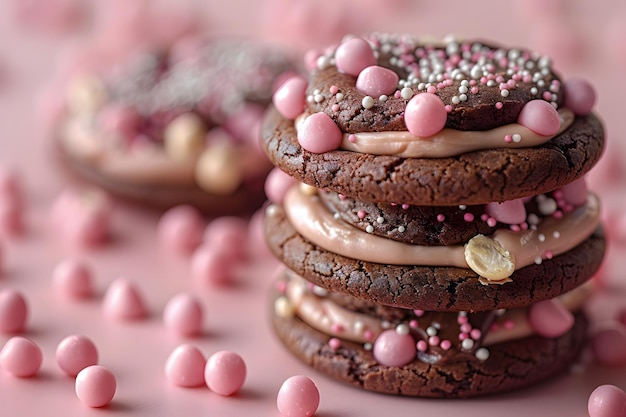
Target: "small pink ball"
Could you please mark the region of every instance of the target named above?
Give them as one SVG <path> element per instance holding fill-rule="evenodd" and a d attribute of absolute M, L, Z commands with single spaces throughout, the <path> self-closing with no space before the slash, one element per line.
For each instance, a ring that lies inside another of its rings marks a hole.
<path fill-rule="evenodd" d="M 565 81 L 563 85 L 564 89 L 565 107 L 569 108 L 577 115 L 581 116 L 588 115 L 592 110 L 596 100 L 596 94 L 592 85 L 586 80 L 578 78 L 572 78 Z"/>
<path fill-rule="evenodd" d="M 105 314 L 113 319 L 122 321 L 143 319 L 148 314 L 142 297 L 137 287 L 129 281 L 123 278 L 118 278 L 110 284 L 105 293 L 102 302 L 103 309 Z"/>
<path fill-rule="evenodd" d="M 201 304 L 196 298 L 189 294 L 181 293 L 171 298 L 165 306 L 163 314 L 163 319 L 165 327 L 174 333 L 183 336 L 192 336 L 200 334 L 202 331 L 203 313 Z"/>
<path fill-rule="evenodd" d="M 588 411 L 590 417 L 626 417 L 626 393 L 620 388 L 616 386 L 607 384 L 599 386 L 591 393 L 588 402 Z"/>
<path fill-rule="evenodd" d="M 626 364 L 626 327 L 619 322 L 615 321 L 605 323 L 600 327 L 591 332 L 590 345 L 596 362 L 608 366 L 622 366 Z"/>
<path fill-rule="evenodd" d="M 301 146 L 306 150 L 313 153 L 322 153 L 338 149 L 342 140 L 342 133 L 340 129 L 329 116 L 322 112 L 318 112 L 307 117 L 302 124 L 297 134 L 297 139 Z"/>
<path fill-rule="evenodd" d="M 293 376 L 284 381 L 277 395 L 277 406 L 282 416 L 287 417 L 309 417 L 315 414 L 319 406 L 320 400 L 320 396 L 318 388 L 312 380 L 305 376 L 300 375 Z"/>
<path fill-rule="evenodd" d="M 13 334 L 22 332 L 25 327 L 28 315 L 28 307 L 25 299 L 21 292 L 14 289 L 8 288 L 0 292 L 0 333 Z"/>
<path fill-rule="evenodd" d="M 169 356 L 165 365 L 165 373 L 168 380 L 174 385 L 184 387 L 195 387 L 203 385 L 205 381 L 204 373 L 206 361 L 202 353 L 196 346 L 185 344 L 177 347 Z"/>
<path fill-rule="evenodd" d="M 141 121 L 141 117 L 135 108 L 131 106 L 113 103 L 109 103 L 103 107 L 98 115 L 98 123 L 100 128 L 107 132 L 123 139 L 128 142 L 137 136 L 140 128 Z"/>
<path fill-rule="evenodd" d="M 582 177 L 563 187 L 561 189 L 563 196 L 566 202 L 575 206 L 583 205 L 587 202 L 588 191 L 585 179 L 585 177 Z"/>
<path fill-rule="evenodd" d="M 57 347 L 56 352 L 56 360 L 59 367 L 64 373 L 72 377 L 76 377 L 80 371 L 88 366 L 94 365 L 98 363 L 98 352 L 94 343 L 87 337 L 79 335 L 71 335 L 62 340 Z"/>
<path fill-rule="evenodd" d="M 274 168 L 268 176 L 265 182 L 265 192 L 268 198 L 272 203 L 279 204 L 283 204 L 284 197 L 289 189 L 296 184 L 296 180 L 285 172 L 278 168 Z"/>
<path fill-rule="evenodd" d="M 85 368 L 78 373 L 75 383 L 75 391 L 78 398 L 89 407 L 97 408 L 106 406 L 113 398 L 115 394 L 117 386 L 116 379 L 113 373 L 103 366 L 97 365 L 92 365 Z"/>
<path fill-rule="evenodd" d="M 19 336 L 14 336 L 7 341 L 0 352 L 0 366 L 11 375 L 24 378 L 36 375 L 40 368 L 43 360 L 42 352 L 38 345 L 26 338 Z"/>
<path fill-rule="evenodd" d="M 247 249 L 247 233 L 248 225 L 244 219 L 234 216 L 223 216 L 214 219 L 208 224 L 204 231 L 204 246 L 208 246 L 228 257 L 232 263 L 237 263 L 245 260 L 248 256 Z"/>
<path fill-rule="evenodd" d="M 507 224 L 520 224 L 526 221 L 526 210 L 522 199 L 516 199 L 514 200 L 507 201 L 500 203 L 495 202 L 489 203 L 485 206 L 485 212 L 491 217 L 492 217 L 498 221 Z"/>
<path fill-rule="evenodd" d="M 274 94 L 273 97 L 273 104 L 283 117 L 292 120 L 301 114 L 304 110 L 306 99 L 306 94 L 307 82 L 302 76 L 293 76 L 282 84 Z"/>
<path fill-rule="evenodd" d="M 158 224 L 158 234 L 161 245 L 175 253 L 185 255 L 190 254 L 201 244 L 204 227 L 204 221 L 200 213 L 196 208 L 189 205 L 179 205 L 168 210 L 160 217 Z"/>
<path fill-rule="evenodd" d="M 335 60 L 337 68 L 339 71 L 356 77 L 364 68 L 374 65 L 376 65 L 377 61 L 370 45 L 367 41 L 361 38 L 352 38 L 338 46 L 335 53 Z"/>
<path fill-rule="evenodd" d="M 412 362 L 415 358 L 417 352 L 415 340 L 410 334 L 400 334 L 394 329 L 389 329 L 382 332 L 377 338 L 374 343 L 373 350 L 374 358 L 381 364 L 387 366 L 400 367 Z"/>
<path fill-rule="evenodd" d="M 229 396 L 234 394 L 242 388 L 246 377 L 246 366 L 241 356 L 234 352 L 228 351 L 219 351 L 210 356 L 207 361 L 204 373 L 205 381 L 210 390 L 224 396 Z"/>
<path fill-rule="evenodd" d="M 84 263 L 73 259 L 67 259 L 57 264 L 53 271 L 52 276 L 53 285 L 58 289 L 61 294 L 73 299 L 83 299 L 91 297 L 93 293 L 93 287 L 91 271 Z"/>
<path fill-rule="evenodd" d="M 518 123 L 526 127 L 535 133 L 542 136 L 551 136 L 557 133 L 560 128 L 560 118 L 557 111 L 555 109 L 550 103 L 544 100 L 539 99 L 537 100 L 532 100 L 524 105 L 518 117 Z"/>
<path fill-rule="evenodd" d="M 378 97 L 382 95 L 390 95 L 396 90 L 399 78 L 398 74 L 394 71 L 384 67 L 375 65 L 364 68 L 359 74 L 356 81 L 356 87 L 358 91 L 373 97 Z"/>
<path fill-rule="evenodd" d="M 528 319 L 531 326 L 539 336 L 548 338 L 552 338 L 560 336 L 567 332 L 574 325 L 574 318 L 571 312 L 564 307 L 558 300 L 544 300 L 536 303 L 530 306 L 528 314 Z"/>
<path fill-rule="evenodd" d="M 409 100 L 407 104 L 404 116 L 405 124 L 410 133 L 416 136 L 427 138 L 441 131 L 445 126 L 447 119 L 447 114 L 444 103 L 439 97 L 434 94 L 426 93 L 419 93 Z"/>
<path fill-rule="evenodd" d="M 191 260 L 191 275 L 199 284 L 208 284 L 216 286 L 226 286 L 232 283 L 234 278 L 234 270 L 232 260 L 230 256 L 216 248 L 206 245 L 202 245 L 193 254 Z"/>

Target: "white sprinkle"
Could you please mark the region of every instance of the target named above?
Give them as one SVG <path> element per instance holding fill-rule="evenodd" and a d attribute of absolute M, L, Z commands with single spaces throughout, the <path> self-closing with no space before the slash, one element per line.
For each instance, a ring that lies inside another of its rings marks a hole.
<path fill-rule="evenodd" d="M 463 340 L 461 344 L 463 350 L 470 350 L 473 348 L 474 344 L 474 340 L 471 339 L 471 338 L 467 338 Z"/>
<path fill-rule="evenodd" d="M 527 218 L 527 222 L 531 225 L 535 226 L 538 225 L 540 220 L 538 216 L 534 213 L 530 213 Z"/>
<path fill-rule="evenodd" d="M 370 96 L 365 96 L 362 100 L 362 105 L 365 109 L 369 109 L 373 107 L 375 103 L 375 100 Z"/>
<path fill-rule="evenodd" d="M 467 206 L 465 205 L 460 205 L 458 206 L 460 210 L 466 210 L 467 208 Z"/>
<path fill-rule="evenodd" d="M 366 232 L 369 233 L 373 233 L 374 229 L 375 228 L 371 225 L 368 225 L 366 228 Z"/>
<path fill-rule="evenodd" d="M 466 317 L 468 313 L 466 312 L 468 311 L 459 311 L 458 314 L 458 316 L 462 317 Z"/>
<path fill-rule="evenodd" d="M 371 351 L 373 346 L 372 343 L 366 342 L 363 346 L 366 351 Z"/>
<path fill-rule="evenodd" d="M 546 237 L 543 233 L 539 233 L 538 236 L 538 240 L 541 242 L 545 242 Z"/>
<path fill-rule="evenodd" d="M 496 315 L 498 316 L 502 316 L 506 313 L 506 309 L 499 309 L 495 311 Z"/>
<path fill-rule="evenodd" d="M 338 213 L 334 213 L 333 215 L 334 219 L 338 220 L 339 218 L 340 220 L 340 214 Z"/>
<path fill-rule="evenodd" d="M 475 357 L 481 361 L 484 361 L 488 359 L 490 355 L 490 354 L 489 350 L 483 347 L 480 348 L 475 351 Z"/>
<path fill-rule="evenodd" d="M 437 335 L 438 331 L 437 330 L 434 326 L 430 326 L 426 329 L 426 334 L 427 332 L 428 336 L 433 336 Z"/>
<path fill-rule="evenodd" d="M 462 103 L 463 102 L 467 101 L 468 98 L 466 94 L 460 94 L 459 99 Z"/>
<path fill-rule="evenodd" d="M 318 69 L 322 70 L 328 68 L 330 65 L 330 58 L 322 55 L 317 60 L 317 65 Z"/>
<path fill-rule="evenodd" d="M 537 255 L 534 260 L 534 263 L 538 265 L 541 265 L 543 260 L 542 259 L 540 255 Z"/>
<path fill-rule="evenodd" d="M 508 97 L 509 95 L 509 90 L 505 89 L 501 90 L 501 96 L 504 97 Z"/>
<path fill-rule="evenodd" d="M 356 322 L 355 320 L 353 327 L 355 331 L 359 333 L 363 331 L 365 326 L 363 322 L 359 320 L 357 320 Z"/>
<path fill-rule="evenodd" d="M 551 198 L 547 198 L 540 200 L 538 198 L 538 209 L 541 215 L 547 216 L 551 215 L 557 210 L 558 206 L 555 200 Z"/>
<path fill-rule="evenodd" d="M 320 102 L 324 101 L 324 96 L 321 94 L 315 94 L 314 97 L 314 101 L 317 103 L 322 103 Z"/>
<path fill-rule="evenodd" d="M 464 94 L 468 92 L 468 87 L 464 85 L 461 85 L 458 90 L 460 92 L 458 93 Z M 464 81 L 466 81 L 465 79 Z"/>
<path fill-rule="evenodd" d="M 335 96 L 337 102 L 341 102 L 344 98 L 344 94 L 342 93 L 337 93 Z"/>
<path fill-rule="evenodd" d="M 467 80 L 462 80 L 461 83 L 461 87 L 459 88 L 459 92 L 464 93 L 468 92 L 467 91 L 467 87 L 469 86 L 469 81 Z M 465 87 L 465 91 L 461 91 L 462 86 L 463 87 Z"/>
<path fill-rule="evenodd" d="M 454 104 L 459 104 L 460 102 L 460 98 L 458 96 L 454 96 L 451 98 L 451 102 Z"/>
<path fill-rule="evenodd" d="M 560 232 L 558 231 L 554 231 L 553 233 L 553 237 L 556 239 L 560 238 Z"/>
<path fill-rule="evenodd" d="M 398 229 L 399 232 L 402 233 L 405 231 L 405 227 L 403 226 L 399 226 Z"/>
<path fill-rule="evenodd" d="M 480 66 L 477 65 L 471 68 L 470 75 L 472 79 L 478 79 L 483 75 L 483 71 L 480 67 Z"/>
<path fill-rule="evenodd" d="M 537 82 L 537 86 L 541 88 L 545 87 L 545 81 L 543 79 L 539 79 Z"/>
<path fill-rule="evenodd" d="M 538 89 L 535 87 L 531 87 L 530 91 L 531 95 L 535 96 L 536 95 L 538 94 Z"/>
<path fill-rule="evenodd" d="M 414 94 L 412 89 L 408 87 L 403 87 L 400 93 L 400 94 L 403 99 L 408 100 L 412 98 Z"/>
<path fill-rule="evenodd" d="M 392 324 L 388 321 L 382 321 L 381 323 L 381 327 L 385 329 L 388 329 L 392 327 Z"/>
<path fill-rule="evenodd" d="M 387 101 L 388 97 L 387 95 L 381 95 L 378 100 L 383 103 Z"/>
<path fill-rule="evenodd" d="M 397 334 L 402 335 L 408 335 L 409 333 L 409 326 L 405 324 L 398 324 L 395 329 Z"/>
<path fill-rule="evenodd" d="M 380 216 L 376 219 L 377 223 L 381 224 L 384 223 L 384 218 L 381 216 Z"/>
<path fill-rule="evenodd" d="M 328 295 L 328 291 L 325 289 L 316 285 L 315 284 L 312 288 L 312 293 L 320 297 L 325 297 Z"/>
<path fill-rule="evenodd" d="M 488 80 L 486 85 L 488 86 L 486 87 L 494 87 L 496 84 L 497 83 L 493 80 Z"/>
<path fill-rule="evenodd" d="M 512 135 L 512 138 L 513 142 L 517 143 L 521 142 L 522 138 L 520 134 L 516 134 Z"/>
<path fill-rule="evenodd" d="M 313 95 L 317 95 L 320 94 L 320 90 L 319 89 L 315 89 L 313 92 Z"/>

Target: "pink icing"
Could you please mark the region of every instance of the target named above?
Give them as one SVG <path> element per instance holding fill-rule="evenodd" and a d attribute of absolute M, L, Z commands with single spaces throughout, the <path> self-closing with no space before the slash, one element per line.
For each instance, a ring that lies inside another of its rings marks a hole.
<path fill-rule="evenodd" d="M 596 100 L 596 94 L 592 85 L 586 80 L 578 78 L 572 78 L 564 81 L 564 90 L 565 106 L 571 109 L 576 115 L 582 116 L 590 114 Z"/>
<path fill-rule="evenodd" d="M 105 367 L 98 365 L 92 365 L 85 368 L 78 373 L 75 383 L 75 391 L 78 398 L 87 406 L 96 408 L 103 407 L 109 404 L 115 395 L 117 384 L 116 379 L 113 373 Z"/>
<path fill-rule="evenodd" d="M 361 71 L 367 67 L 375 65 L 377 62 L 372 49 L 368 42 L 361 38 L 352 38 L 338 46 L 335 52 L 335 60 L 337 68 L 340 72 L 355 76 L 358 76 Z"/>
<path fill-rule="evenodd" d="M 584 204 L 587 200 L 588 189 L 587 188 L 585 178 L 581 177 L 573 182 L 562 187 L 561 190 L 563 194 L 563 197 L 567 203 L 577 206 Z"/>
<path fill-rule="evenodd" d="M 177 386 L 186 387 L 197 387 L 204 384 L 204 372 L 206 361 L 201 351 L 195 346 L 188 344 L 184 344 L 177 347 L 168 357 L 165 364 L 165 374 L 170 383 Z"/>
<path fill-rule="evenodd" d="M 305 104 L 305 93 L 307 85 L 307 81 L 302 76 L 293 76 L 282 84 L 273 96 L 273 104 L 283 117 L 293 120 L 294 119 L 303 112 Z"/>
<path fill-rule="evenodd" d="M 342 132 L 330 117 L 323 112 L 319 112 L 311 115 L 304 120 L 297 133 L 297 139 L 301 146 L 307 151 L 315 153 L 322 153 L 338 149 L 342 140 Z"/>
<path fill-rule="evenodd" d="M 591 336 L 591 348 L 596 361 L 601 364 L 611 366 L 621 366 L 626 364 L 626 327 L 618 322 L 607 322 L 600 327 L 592 331 Z"/>
<path fill-rule="evenodd" d="M 407 104 L 404 116 L 404 120 L 407 127 L 408 131 L 414 135 L 422 137 L 429 137 L 439 132 L 444 128 L 447 118 L 447 114 L 444 103 L 436 95 L 427 93 L 421 93 L 414 96 Z"/>
<path fill-rule="evenodd" d="M 265 182 L 265 192 L 269 200 L 273 203 L 278 204 L 282 204 L 285 194 L 295 183 L 295 179 L 285 172 L 278 168 L 274 168 L 268 176 Z"/>
<path fill-rule="evenodd" d="M 379 66 L 375 65 L 364 68 L 359 74 L 356 81 L 356 89 L 361 92 L 374 97 L 378 97 L 382 95 L 390 95 L 396 90 L 399 79 L 399 77 L 395 71 Z"/>
<path fill-rule="evenodd" d="M 529 307 L 528 318 L 529 323 L 535 332 L 542 337 L 551 338 L 560 336 L 569 330 L 574 325 L 574 318 L 571 312 L 564 307 L 560 301 L 556 300 L 546 300 L 534 304 Z"/>
<path fill-rule="evenodd" d="M 57 364 L 62 371 L 69 376 L 76 377 L 80 371 L 88 366 L 95 365 L 98 363 L 98 352 L 94 343 L 87 337 L 80 335 L 71 335 L 62 340 L 57 347 L 56 352 L 56 360 Z"/>
<path fill-rule="evenodd" d="M 0 365 L 5 371 L 14 376 L 23 378 L 35 376 L 40 369 L 43 359 L 42 352 L 38 345 L 32 341 L 24 337 L 18 336 L 14 336 L 7 341 L 0 352 Z"/>
<path fill-rule="evenodd" d="M 201 243 L 204 226 L 204 221 L 201 214 L 195 207 L 188 205 L 179 205 L 168 210 L 160 217 L 158 225 L 158 234 L 159 240 L 163 247 L 175 253 L 187 255 L 192 253 Z"/>
<path fill-rule="evenodd" d="M 231 258 L 225 252 L 221 252 L 218 247 L 207 245 L 202 245 L 193 254 L 191 260 L 191 275 L 200 285 L 226 286 L 232 282 L 233 278 L 233 266 Z"/>
<path fill-rule="evenodd" d="M 554 135 L 559 131 L 561 124 L 559 114 L 551 104 L 544 100 L 532 100 L 525 104 L 518 117 L 518 123 L 526 127 L 536 133 L 543 136 L 550 136 Z"/>
<path fill-rule="evenodd" d="M 485 212 L 491 217 L 502 223 L 511 224 L 522 224 L 526 219 L 526 210 L 522 199 L 517 199 L 508 201 L 500 203 L 494 202 L 490 203 L 485 206 Z"/>
<path fill-rule="evenodd" d="M 400 334 L 394 329 L 390 329 L 382 332 L 377 338 L 373 346 L 373 353 L 375 358 L 380 364 L 388 366 L 403 366 L 411 362 L 415 359 L 416 351 L 416 343 L 412 336 L 408 334 Z"/>
<path fill-rule="evenodd" d="M 189 294 L 181 293 L 171 298 L 165 306 L 163 314 L 163 321 L 166 328 L 177 335 L 184 336 L 193 336 L 202 333 L 203 313 L 201 303 L 196 298 Z"/>
<path fill-rule="evenodd" d="M 204 372 L 205 382 L 210 389 L 218 394 L 225 396 L 229 396 L 234 394 L 241 389 L 246 378 L 246 366 L 241 356 L 234 352 L 228 351 L 219 351 L 210 356 L 206 364 Z"/>
<path fill-rule="evenodd" d="M 204 232 L 204 243 L 209 246 L 213 246 L 213 248 L 230 259 L 232 263 L 237 263 L 243 261 L 248 257 L 247 246 L 247 223 L 241 218 L 233 216 L 222 216 L 211 221 L 207 226 Z"/>
<path fill-rule="evenodd" d="M 10 288 L 0 291 L 0 333 L 11 334 L 21 333 L 25 327 L 28 315 L 28 307 L 25 299 L 21 292 Z"/>
<path fill-rule="evenodd" d="M 588 407 L 589 417 L 626 417 L 626 393 L 620 388 L 614 385 L 600 385 L 591 393 L 588 402 Z"/>
<path fill-rule="evenodd" d="M 117 320 L 135 320 L 143 318 L 148 314 L 142 298 L 136 286 L 126 279 L 120 278 L 111 283 L 107 289 L 102 301 L 103 310 L 106 315 Z"/>
<path fill-rule="evenodd" d="M 91 271 L 84 263 L 74 259 L 66 259 L 57 264 L 53 271 L 52 276 L 53 284 L 62 295 L 75 299 L 82 299 L 91 297 L 93 293 L 93 287 Z"/>
<path fill-rule="evenodd" d="M 297 375 L 291 377 L 284 381 L 279 390 L 277 397 L 277 407 L 283 417 L 309 417 L 315 414 L 319 406 L 320 400 L 320 396 L 318 388 L 310 378 L 301 375 Z"/>

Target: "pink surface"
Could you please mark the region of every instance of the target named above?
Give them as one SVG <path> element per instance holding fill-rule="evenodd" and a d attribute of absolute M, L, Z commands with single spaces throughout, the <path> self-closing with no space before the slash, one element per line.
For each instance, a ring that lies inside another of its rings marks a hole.
<path fill-rule="evenodd" d="M 48 415 L 55 409 L 67 417 L 97 415 L 134 416 L 210 415 L 223 416 L 280 416 L 275 402 L 282 383 L 292 375 L 306 375 L 314 381 L 320 391 L 319 417 L 404 416 L 422 415 L 480 417 L 493 415 L 586 416 L 588 398 L 597 385 L 610 384 L 626 388 L 626 367 L 589 365 L 536 387 L 512 393 L 466 401 L 438 401 L 391 397 L 364 392 L 332 381 L 296 361 L 274 337 L 269 322 L 269 298 L 275 266 L 274 262 L 254 260 L 237 267 L 232 285 L 215 286 L 192 279 L 189 259 L 158 246 L 158 213 L 115 201 L 111 219 L 111 242 L 98 248 L 80 249 L 61 240 L 49 222 L 51 208 L 57 196 L 71 181 L 55 162 L 50 147 L 34 115 L 45 84 L 60 77 L 53 68 L 65 46 L 82 41 L 76 37 L 48 39 L 19 27 L 11 18 L 10 2 L 0 2 L 0 124 L 4 130 L 0 139 L 0 163 L 18 171 L 24 192 L 24 234 L 0 239 L 2 266 L 0 290 L 12 288 L 23 292 L 30 310 L 24 336 L 34 341 L 42 350 L 43 362 L 36 378 L 16 378 L 0 370 L 0 409 L 3 415 L 21 416 Z M 575 1 L 563 2 L 558 36 L 568 30 L 585 44 L 579 45 L 584 62 L 567 51 L 556 50 L 555 42 L 543 42 L 527 28 L 526 14 L 514 13 L 514 4 L 483 0 L 464 5 L 462 12 L 452 13 L 442 1 L 426 0 L 410 3 L 408 11 L 395 15 L 382 13 L 360 22 L 378 22 L 376 26 L 360 25 L 363 30 L 417 31 L 442 36 L 452 32 L 469 37 L 492 38 L 509 44 L 526 45 L 553 54 L 564 75 L 591 79 L 598 95 L 597 109 L 606 122 L 609 140 L 603 164 L 590 176 L 589 187 L 602 195 L 607 219 L 623 219 L 625 179 L 620 168 L 626 148 L 620 134 L 623 122 L 624 72 L 613 52 L 624 49 L 626 39 L 616 39 L 616 31 L 609 32 L 606 21 L 626 20 L 626 7 L 618 0 L 597 2 Z M 166 360 L 176 347 L 191 342 L 207 357 L 220 350 L 236 351 L 246 361 L 247 377 L 239 393 L 224 398 L 205 387 L 183 388 L 170 383 L 164 371 Z M 66 336 L 82 334 L 94 341 L 99 353 L 99 363 L 111 371 L 117 380 L 116 395 L 105 410 L 89 408 L 75 396 L 73 379 L 63 374 L 55 362 L 55 349 Z M 612 242 L 600 277 L 602 292 L 588 306 L 596 322 L 615 318 L 626 306 L 626 279 L 623 274 L 626 229 L 612 226 L 606 227 Z M 261 2 L 234 0 L 227 2 L 181 2 L 202 8 L 198 14 L 207 20 L 213 33 L 265 35 Z M 166 304 L 176 293 L 191 292 L 200 299 L 205 314 L 202 334 L 193 338 L 181 337 L 165 328 L 161 317 Z M 103 298 L 109 284 L 122 277 L 135 285 L 147 309 L 147 317 L 132 321 L 108 319 L 103 310 Z M 93 296 L 86 299 L 71 298 L 56 290 L 53 270 L 60 261 L 70 258 L 82 260 L 92 272 Z M 527 15 L 549 26 L 548 15 L 532 9 Z M 88 2 L 96 8 L 117 2 L 93 2 Z M 12 335 L 0 334 L 2 347 Z M 524 7 L 529 8 L 542 2 L 534 1 Z M 276 40 L 276 29 L 269 35 Z"/>

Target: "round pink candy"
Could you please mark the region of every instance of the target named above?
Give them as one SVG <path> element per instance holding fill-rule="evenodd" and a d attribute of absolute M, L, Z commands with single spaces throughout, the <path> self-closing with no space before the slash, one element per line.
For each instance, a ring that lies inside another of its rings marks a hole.
<path fill-rule="evenodd" d="M 620 388 L 616 386 L 607 384 L 599 386 L 591 393 L 588 402 L 588 409 L 589 417 L 626 417 L 626 393 Z"/>
<path fill-rule="evenodd" d="M 585 179 L 586 178 L 582 177 L 568 184 L 561 188 L 562 193 L 564 198 L 566 202 L 575 206 L 579 206 L 585 204 L 587 199 L 588 192 Z"/>
<path fill-rule="evenodd" d="M 296 180 L 288 174 L 278 168 L 274 168 L 267 177 L 265 183 L 265 192 L 269 200 L 273 203 L 281 205 L 287 192 L 290 188 L 296 184 Z"/>
<path fill-rule="evenodd" d="M 161 244 L 166 248 L 177 254 L 190 254 L 201 244 L 204 227 L 204 221 L 201 214 L 195 207 L 188 205 L 179 205 L 168 210 L 163 214 L 159 220 L 158 227 L 158 234 Z"/>
<path fill-rule="evenodd" d="M 117 385 L 115 375 L 105 367 L 98 365 L 92 365 L 85 368 L 78 373 L 75 383 L 75 391 L 78 398 L 88 406 L 96 408 L 105 406 L 109 404 L 115 395 Z"/>
<path fill-rule="evenodd" d="M 207 245 L 203 245 L 195 251 L 191 259 L 191 275 L 198 283 L 205 284 L 209 284 L 219 286 L 224 286 L 229 284 L 233 281 L 234 275 L 234 270 L 232 260 L 230 256 L 216 248 Z"/>
<path fill-rule="evenodd" d="M 596 98 L 596 94 L 592 85 L 586 80 L 579 78 L 572 78 L 565 81 L 563 86 L 564 90 L 565 106 L 573 111 L 577 115 L 583 116 L 589 114 L 595 104 Z"/>
<path fill-rule="evenodd" d="M 597 362 L 603 365 L 612 366 L 621 366 L 626 365 L 626 327 L 618 321 L 605 323 L 600 327 L 592 331 L 590 341 L 591 349 Z"/>
<path fill-rule="evenodd" d="M 92 276 L 90 271 L 85 264 L 77 260 L 71 259 L 67 259 L 57 264 L 53 271 L 52 276 L 53 284 L 59 291 L 62 295 L 75 299 L 84 299 L 92 296 L 93 290 Z"/>
<path fill-rule="evenodd" d="M 76 377 L 81 370 L 87 367 L 98 363 L 98 352 L 94 343 L 87 337 L 80 335 L 71 335 L 62 340 L 57 347 L 56 352 L 56 362 L 60 369 L 66 374 L 72 377 Z"/>
<path fill-rule="evenodd" d="M 403 366 L 413 361 L 417 353 L 415 341 L 411 335 L 407 334 L 400 334 L 394 329 L 389 329 L 382 332 L 377 338 L 373 346 L 373 353 L 375 358 L 380 364 L 388 366 Z"/>
<path fill-rule="evenodd" d="M 210 356 L 207 361 L 204 373 L 205 381 L 210 390 L 224 396 L 229 396 L 234 394 L 242 388 L 246 377 L 246 366 L 241 356 L 234 352 L 228 351 L 219 351 Z"/>
<path fill-rule="evenodd" d="M 19 336 L 14 336 L 7 341 L 0 352 L 0 366 L 6 371 L 12 375 L 18 377 L 33 377 L 39 370 L 43 360 L 42 352 L 38 345 L 26 338 Z"/>
<path fill-rule="evenodd" d="M 183 336 L 194 336 L 202 333 L 203 314 L 202 307 L 200 303 L 196 298 L 189 294 L 181 293 L 171 298 L 165 306 L 163 314 L 163 319 L 165 327 L 174 333 Z"/>
<path fill-rule="evenodd" d="M 245 260 L 248 254 L 247 251 L 248 246 L 247 237 L 247 224 L 244 219 L 234 216 L 224 216 L 213 219 L 207 226 L 204 231 L 204 245 L 210 247 L 231 259 L 232 263 L 239 262 Z"/>
<path fill-rule="evenodd" d="M 118 320 L 134 320 L 144 318 L 147 312 L 144 302 L 138 290 L 134 284 L 121 277 L 111 283 L 107 289 L 102 301 L 104 313 L 111 318 Z"/>
<path fill-rule="evenodd" d="M 323 112 L 318 112 L 307 117 L 302 124 L 297 134 L 298 141 L 303 148 L 308 151 L 314 153 L 322 153 L 338 149 L 342 140 L 342 132 L 332 119 Z"/>
<path fill-rule="evenodd" d="M 277 395 L 277 407 L 283 417 L 309 417 L 315 414 L 319 406 L 320 400 L 320 396 L 318 388 L 310 378 L 300 375 L 291 377 L 284 381 Z"/>
<path fill-rule="evenodd" d="M 544 100 L 537 99 L 539 100 L 532 100 L 524 105 L 518 117 L 518 123 L 526 127 L 535 133 L 542 136 L 551 136 L 557 133 L 560 128 L 560 119 L 558 113 L 550 103 Z"/>
<path fill-rule="evenodd" d="M 520 224 L 526 221 L 526 210 L 522 199 L 516 199 L 514 200 L 507 201 L 500 203 L 495 202 L 489 203 L 485 206 L 485 212 L 491 217 L 492 217 L 498 221 L 507 224 Z"/>
<path fill-rule="evenodd" d="M 273 104 L 283 117 L 293 120 L 303 112 L 305 106 L 307 82 L 302 76 L 293 76 L 283 83 L 273 95 Z"/>
<path fill-rule="evenodd" d="M 367 67 L 375 65 L 377 62 L 370 44 L 362 38 L 351 38 L 337 47 L 335 54 L 335 60 L 337 68 L 340 72 L 355 76 L 358 76 L 361 71 Z"/>
<path fill-rule="evenodd" d="M 551 338 L 559 337 L 569 330 L 574 325 L 574 318 L 570 311 L 565 308 L 558 300 L 544 300 L 530 306 L 528 314 L 529 323 L 535 332 L 542 337 Z"/>
<path fill-rule="evenodd" d="M 24 297 L 20 291 L 9 288 L 0 292 L 0 333 L 11 334 L 19 333 L 24 330 L 28 314 L 28 307 Z"/>
<path fill-rule="evenodd" d="M 373 97 L 378 97 L 382 95 L 390 95 L 396 90 L 399 78 L 398 74 L 394 71 L 381 66 L 374 65 L 363 69 L 359 74 L 356 81 L 356 86 L 357 90 Z"/>
<path fill-rule="evenodd" d="M 165 373 L 168 380 L 174 385 L 184 387 L 195 387 L 203 385 L 205 381 L 204 373 L 206 361 L 202 353 L 196 346 L 185 344 L 177 347 L 169 356 L 165 365 Z"/>
<path fill-rule="evenodd" d="M 426 93 L 421 93 L 414 96 L 407 104 L 404 116 L 405 125 L 411 134 L 420 137 L 429 137 L 441 131 L 445 126 L 447 118 L 447 114 L 444 103 L 439 97 L 434 94 Z"/>

